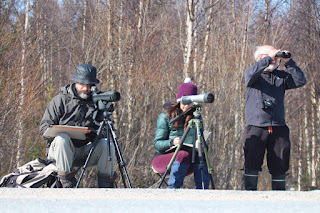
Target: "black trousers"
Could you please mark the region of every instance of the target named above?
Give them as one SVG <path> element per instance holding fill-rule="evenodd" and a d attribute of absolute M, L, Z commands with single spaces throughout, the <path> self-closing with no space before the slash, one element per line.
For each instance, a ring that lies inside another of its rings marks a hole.
<path fill-rule="evenodd" d="M 286 173 L 289 168 L 290 154 L 290 150 L 291 146 L 289 136 L 289 128 L 286 126 L 272 126 L 272 133 L 268 127 L 262 127 L 252 126 L 248 125 L 250 126 L 246 126 L 243 135 L 243 146 L 245 157 L 245 168 L 251 170 L 255 170 L 262 171 L 261 165 L 262 166 L 265 154 L 265 151 L 267 151 L 267 164 L 270 174 L 274 176 L 282 175 Z"/>

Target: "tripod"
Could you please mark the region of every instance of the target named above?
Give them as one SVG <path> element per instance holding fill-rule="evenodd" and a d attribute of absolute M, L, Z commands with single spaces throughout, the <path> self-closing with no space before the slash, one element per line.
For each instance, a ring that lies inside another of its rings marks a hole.
<path fill-rule="evenodd" d="M 108 160 L 111 160 L 110 141 L 110 132 L 111 134 L 113 143 L 114 143 L 116 151 L 116 156 L 120 172 L 124 187 L 127 188 L 126 181 L 125 183 L 123 171 L 125 173 L 126 179 L 130 188 L 132 188 L 132 186 L 125 166 L 126 164 L 123 160 L 123 158 L 121 152 L 114 129 L 113 124 L 114 122 L 110 119 L 110 115 L 111 115 L 113 110 L 113 106 L 112 105 L 112 110 L 108 111 L 103 111 L 103 120 L 100 122 L 98 131 L 96 136 L 93 142 L 87 158 L 83 167 L 82 170 L 81 174 L 75 188 L 78 188 L 89 161 L 98 141 L 99 140 L 103 130 L 106 129 L 107 138 L 109 149 L 109 155 Z M 97 110 L 96 112 L 93 117 L 94 117 L 94 121 L 97 114 Z"/>
<path fill-rule="evenodd" d="M 192 156 L 192 163 L 195 163 L 196 145 L 197 142 L 199 144 L 198 149 L 199 164 L 200 174 L 201 172 L 202 189 L 204 189 L 205 188 L 204 183 L 204 170 L 203 172 L 204 167 L 203 154 L 204 153 L 206 161 L 208 172 L 210 176 L 211 186 L 212 189 L 215 189 L 212 175 L 213 171 L 211 167 L 209 162 L 207 148 L 208 146 L 205 140 L 201 123 L 202 123 L 201 118 L 201 106 L 198 104 L 194 104 L 193 106 L 170 121 L 170 123 L 172 123 L 179 119 L 180 117 L 189 111 L 193 109 L 195 109 L 194 113 L 193 111 L 194 118 L 189 121 L 186 129 L 168 165 L 167 165 L 165 173 L 164 173 L 158 186 L 158 188 L 160 188 L 163 182 L 175 159 L 185 140 L 191 128 L 195 125 L 197 134 L 195 137 L 197 139 L 193 141 Z M 203 153 L 202 150 L 202 146 L 203 148 Z"/>

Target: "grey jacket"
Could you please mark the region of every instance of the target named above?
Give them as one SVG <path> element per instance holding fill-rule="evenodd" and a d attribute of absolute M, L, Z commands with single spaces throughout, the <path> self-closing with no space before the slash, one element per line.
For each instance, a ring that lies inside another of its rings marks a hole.
<path fill-rule="evenodd" d="M 306 84 L 306 78 L 301 70 L 291 58 L 285 65 L 288 72 L 281 70 L 275 70 L 271 72 L 262 71 L 269 66 L 272 61 L 271 57 L 268 56 L 263 58 L 250 67 L 245 70 L 246 99 L 246 107 L 245 111 L 246 121 L 246 125 L 251 125 L 263 127 L 270 126 L 282 126 L 286 125 L 285 118 L 284 98 L 285 90 L 301 87 Z M 263 100 L 271 100 L 273 104 L 269 109 L 263 109 Z"/>
<path fill-rule="evenodd" d="M 75 84 L 69 84 L 60 88 L 60 93 L 51 100 L 46 109 L 42 119 L 40 123 L 40 133 L 42 137 L 46 130 L 50 125 L 64 125 L 90 127 L 96 129 L 97 127 L 94 122 L 93 117 L 93 112 L 95 108 L 92 99 L 84 100 L 78 97 L 75 93 Z M 46 138 L 44 139 L 51 140 L 50 138 Z"/>

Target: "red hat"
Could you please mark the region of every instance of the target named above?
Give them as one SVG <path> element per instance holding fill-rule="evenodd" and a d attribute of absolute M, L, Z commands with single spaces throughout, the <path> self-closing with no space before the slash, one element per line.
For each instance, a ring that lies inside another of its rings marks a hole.
<path fill-rule="evenodd" d="M 197 95 L 197 86 L 195 84 L 191 83 L 191 79 L 190 78 L 186 78 L 183 84 L 180 85 L 178 90 L 177 97 L 177 101 L 179 101 L 179 100 L 182 96 Z"/>

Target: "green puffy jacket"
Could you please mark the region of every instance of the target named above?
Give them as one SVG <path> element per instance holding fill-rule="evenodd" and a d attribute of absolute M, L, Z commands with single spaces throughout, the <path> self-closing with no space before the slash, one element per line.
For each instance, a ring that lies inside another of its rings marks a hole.
<path fill-rule="evenodd" d="M 159 115 L 157 122 L 157 126 L 155 136 L 153 143 L 157 153 L 162 154 L 164 154 L 167 149 L 171 147 L 171 143 L 174 139 L 174 138 L 178 137 L 181 139 L 184 133 L 184 124 L 179 124 L 178 128 L 173 128 L 173 123 L 169 124 L 170 119 L 171 120 L 170 116 L 167 116 L 165 111 Z M 192 144 L 195 138 L 196 130 L 196 128 L 194 124 L 193 126 L 190 130 L 184 142 L 188 144 Z"/>

